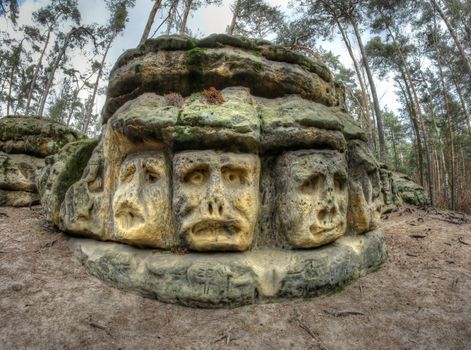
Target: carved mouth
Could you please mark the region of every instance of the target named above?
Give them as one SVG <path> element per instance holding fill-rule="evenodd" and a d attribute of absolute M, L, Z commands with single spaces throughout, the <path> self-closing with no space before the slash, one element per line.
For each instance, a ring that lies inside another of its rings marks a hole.
<path fill-rule="evenodd" d="M 328 232 L 336 230 L 338 228 L 342 228 L 343 224 L 343 222 L 340 222 L 340 223 L 332 225 L 326 226 L 320 226 L 316 224 L 311 225 L 309 228 L 311 234 L 315 235 L 319 235 L 324 234 Z"/>
<path fill-rule="evenodd" d="M 232 220 L 206 220 L 198 222 L 194 225 L 191 230 L 192 234 L 197 235 L 216 235 L 223 234 L 221 235 L 231 236 L 238 235 L 241 231 L 241 227 L 236 221 Z"/>
<path fill-rule="evenodd" d="M 116 212 L 115 217 L 119 225 L 123 230 L 127 230 L 144 223 L 144 218 L 140 211 L 136 208 L 125 205 L 119 208 Z"/>

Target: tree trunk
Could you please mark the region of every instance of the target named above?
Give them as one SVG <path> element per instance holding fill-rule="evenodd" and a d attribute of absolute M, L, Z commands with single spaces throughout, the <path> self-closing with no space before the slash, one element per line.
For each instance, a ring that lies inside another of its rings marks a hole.
<path fill-rule="evenodd" d="M 466 103 L 464 98 L 460 87 L 459 84 L 454 76 L 452 76 L 452 79 L 456 89 L 464 115 L 468 130 L 469 135 L 471 136 L 471 127 L 470 116 L 467 108 Z"/>
<path fill-rule="evenodd" d="M 451 112 L 449 106 L 448 96 L 446 86 L 442 69 L 440 61 L 442 61 L 438 57 L 438 65 L 441 84 L 444 98 L 445 108 L 447 116 L 449 133 L 450 141 L 450 163 L 450 181 L 451 201 L 450 210 L 456 210 L 456 192 L 455 155 L 454 134 L 453 121 L 451 116 Z"/>
<path fill-rule="evenodd" d="M 41 97 L 40 104 L 36 113 L 40 116 L 42 116 L 50 89 L 52 86 L 55 74 L 60 62 L 65 54 L 70 39 L 72 35 L 81 28 L 74 28 L 68 33 L 60 50 L 59 53 L 54 60 L 52 66 L 45 88 Z"/>
<path fill-rule="evenodd" d="M 155 0 L 154 4 L 149 15 L 144 31 L 140 40 L 139 45 L 141 45 L 147 40 L 154 21 L 155 17 L 156 14 L 161 5 L 162 0 Z"/>
<path fill-rule="evenodd" d="M 179 32 L 180 35 L 184 35 L 185 33 L 187 22 L 193 1 L 194 0 L 186 0 L 185 4 L 185 8 L 184 13 L 182 19 L 182 21 L 180 25 Z"/>
<path fill-rule="evenodd" d="M 12 99 L 12 92 L 14 73 L 15 66 L 13 63 L 12 65 L 9 77 L 9 90 L 7 100 L 7 106 L 6 115 L 8 116 L 10 113 L 10 106 Z"/>
<path fill-rule="evenodd" d="M 428 173 L 428 190 L 430 198 L 431 205 L 434 205 L 433 177 L 433 173 L 431 156 L 429 148 L 429 144 L 430 144 L 427 131 L 425 127 L 424 119 L 415 86 L 414 82 L 410 74 L 405 57 L 404 56 L 401 48 L 390 28 L 386 23 L 386 25 L 387 29 L 393 40 L 395 46 L 400 58 L 402 65 L 403 66 L 399 67 L 404 78 L 405 83 L 408 88 L 412 93 L 413 101 L 415 108 L 417 118 L 418 117 L 422 131 L 424 139 L 424 145 L 426 154 Z M 380 11 L 382 16 L 384 17 L 382 12 Z M 383 22 L 387 23 L 387 21 Z"/>
<path fill-rule="evenodd" d="M 239 12 L 241 0 L 236 0 L 234 7 L 233 14 L 230 26 L 228 27 L 227 34 L 232 36 L 237 22 L 237 18 L 239 14 Z"/>
<path fill-rule="evenodd" d="M 100 67 L 98 71 L 92 95 L 89 102 L 90 102 L 87 106 L 85 115 L 86 119 L 83 128 L 82 132 L 86 134 L 89 126 L 90 120 L 90 116 L 91 116 L 94 103 L 96 96 L 99 83 L 103 72 L 103 68 L 105 63 L 106 58 L 112 43 L 117 35 L 113 35 L 110 39 L 107 45 L 101 61 Z"/>
<path fill-rule="evenodd" d="M 423 151 L 419 125 L 418 125 L 416 113 L 412 99 L 411 93 L 409 88 L 407 85 L 404 87 L 398 82 L 403 94 L 408 108 L 411 121 L 416 139 L 417 145 L 417 151 L 418 165 L 420 185 L 424 186 L 423 162 Z"/>
<path fill-rule="evenodd" d="M 167 27 L 166 34 L 169 35 L 171 31 L 173 25 L 175 21 L 176 14 L 178 5 L 179 4 L 179 0 L 174 0 L 169 10 L 169 14 Z"/>
<path fill-rule="evenodd" d="M 368 61 L 367 56 L 361 37 L 358 26 L 354 17 L 350 17 L 349 20 L 353 27 L 357 40 L 360 50 L 370 86 L 371 93 L 373 98 L 373 104 L 375 112 L 378 131 L 378 135 L 380 152 L 380 159 L 382 163 L 386 163 L 386 151 L 385 144 L 384 129 L 382 117 L 378 99 L 375 85 L 370 67 Z"/>
<path fill-rule="evenodd" d="M 341 25 L 337 18 L 334 18 L 341 34 L 350 56 L 354 64 L 354 68 L 357 75 L 359 81 L 362 98 L 362 110 L 364 117 L 367 122 L 368 135 L 370 147 L 374 152 L 376 149 L 376 140 L 374 136 L 371 120 L 370 109 L 365 83 L 362 76 L 360 66 L 353 52 L 350 41 L 344 29 Z"/>
<path fill-rule="evenodd" d="M 440 6 L 436 0 L 431 0 L 432 3 L 439 13 L 442 19 L 445 23 L 452 38 L 456 46 L 457 47 L 464 62 L 469 75 L 471 76 L 471 63 L 459 40 L 457 35 L 454 29 L 448 19 L 442 8 Z"/>
<path fill-rule="evenodd" d="M 27 101 L 25 110 L 25 114 L 29 116 L 29 111 L 32 98 L 33 91 L 41 68 L 43 58 L 48 45 L 49 44 L 50 36 L 52 30 L 53 29 L 49 28 L 47 34 L 46 40 L 35 68 L 29 89 L 28 90 Z"/>

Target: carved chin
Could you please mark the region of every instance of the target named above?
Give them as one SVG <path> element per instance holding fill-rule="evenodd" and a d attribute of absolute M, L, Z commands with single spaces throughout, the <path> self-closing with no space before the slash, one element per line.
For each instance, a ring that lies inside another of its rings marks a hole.
<path fill-rule="evenodd" d="M 247 249 L 251 242 L 248 232 L 249 232 L 248 228 L 240 220 L 202 220 L 191 226 L 191 228 L 185 231 L 186 233 L 185 238 L 188 245 L 192 249 L 203 251 L 208 250 L 231 250 L 242 251 Z"/>
<path fill-rule="evenodd" d="M 340 222 L 329 226 L 313 224 L 308 229 L 304 230 L 298 234 L 292 236 L 289 240 L 292 245 L 298 248 L 310 248 L 320 246 L 331 242 L 337 239 L 344 234 L 345 230 L 345 222 Z"/>

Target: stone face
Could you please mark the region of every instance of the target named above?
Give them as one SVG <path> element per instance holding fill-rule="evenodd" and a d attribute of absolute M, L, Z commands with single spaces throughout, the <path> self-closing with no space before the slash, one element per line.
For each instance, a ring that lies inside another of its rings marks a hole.
<path fill-rule="evenodd" d="M 120 167 L 118 184 L 112 200 L 114 227 L 114 233 L 116 238 L 121 241 L 162 248 L 168 247 L 173 238 L 170 188 L 170 166 L 164 151 L 148 151 L 128 155 Z"/>
<path fill-rule="evenodd" d="M 380 217 L 382 209 L 383 201 L 381 194 L 381 182 L 379 169 L 379 165 L 372 155 L 366 143 L 356 140 L 349 142 L 348 149 L 349 194 L 348 223 L 350 232 L 358 234 L 377 228 L 380 224 Z"/>
<path fill-rule="evenodd" d="M 388 213 L 396 209 L 400 203 L 400 198 L 397 192 L 397 187 L 396 183 L 393 178 L 392 173 L 387 167 L 383 165 L 380 169 L 381 189 L 383 200 L 382 213 Z"/>
<path fill-rule="evenodd" d="M 276 301 L 283 298 L 305 298 L 327 293 L 333 289 L 341 287 L 372 270 L 376 269 L 385 259 L 387 255 L 382 230 L 375 230 L 360 236 L 343 236 L 332 244 L 317 249 L 292 251 L 284 250 L 264 249 L 241 253 L 206 253 L 178 255 L 172 253 L 138 249 L 118 244 L 81 239 L 71 239 L 70 244 L 75 254 L 91 274 L 119 288 L 136 292 L 165 302 L 176 303 L 194 307 L 217 308 Z"/>
<path fill-rule="evenodd" d="M 47 166 L 40 171 L 37 180 L 39 193 L 42 207 L 47 219 L 55 225 L 59 225 L 60 219 L 60 208 L 69 187 L 79 180 L 90 158 L 93 151 L 97 144 L 97 140 L 79 140 L 81 141 L 72 142 L 68 144 L 58 153 L 47 158 L 46 159 Z"/>
<path fill-rule="evenodd" d="M 174 160 L 174 191 L 173 204 L 176 221 L 177 233 L 189 249 L 202 251 L 209 250 L 230 250 L 243 251 L 248 249 L 252 243 L 258 211 L 258 190 L 260 166 L 258 156 L 250 154 L 237 154 L 226 152 L 208 151 L 187 151 L 176 154 Z"/>
<path fill-rule="evenodd" d="M 12 191 L 17 191 L 36 192 L 35 172 L 45 166 L 44 159 L 39 158 L 22 154 L 7 154 L 0 151 L 0 189 Z"/>
<path fill-rule="evenodd" d="M 343 154 L 336 151 L 303 150 L 284 153 L 279 159 L 276 170 L 278 199 L 276 211 L 278 225 L 277 229 L 286 235 L 287 240 L 294 248 L 309 248 L 323 245 L 335 240 L 345 233 L 347 212 L 348 192 L 346 162 Z"/>
<path fill-rule="evenodd" d="M 79 180 L 69 187 L 61 204 L 60 213 L 60 220 L 59 227 L 65 231 L 77 235 L 98 238 L 104 238 L 104 223 L 108 221 L 109 216 L 104 206 L 103 194 L 104 192 L 104 161 L 102 144 L 100 142 L 92 153 L 87 165 L 83 171 L 83 175 Z"/>
<path fill-rule="evenodd" d="M 0 151 L 7 153 L 22 154 L 26 154 L 42 158 L 56 153 L 66 144 L 85 137 L 61 124 L 39 117 L 28 117 L 16 116 L 14 117 L 6 117 L 0 119 Z"/>

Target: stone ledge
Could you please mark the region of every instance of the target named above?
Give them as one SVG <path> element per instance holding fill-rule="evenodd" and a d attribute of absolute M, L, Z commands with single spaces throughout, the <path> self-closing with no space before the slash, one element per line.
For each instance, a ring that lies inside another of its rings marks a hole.
<path fill-rule="evenodd" d="M 216 253 L 212 254 L 194 253 L 181 255 L 157 250 L 134 248 L 123 244 L 82 239 L 71 239 L 69 245 L 76 256 L 91 274 L 116 287 L 136 292 L 145 296 L 165 302 L 182 304 L 187 306 L 211 308 L 234 307 L 250 304 L 271 302 L 286 298 L 305 298 L 333 292 L 352 281 L 379 267 L 386 259 L 387 253 L 382 230 L 375 230 L 359 236 L 345 236 L 326 246 L 311 250 L 295 250 L 287 251 L 271 249 L 263 249 L 242 253 Z"/>

